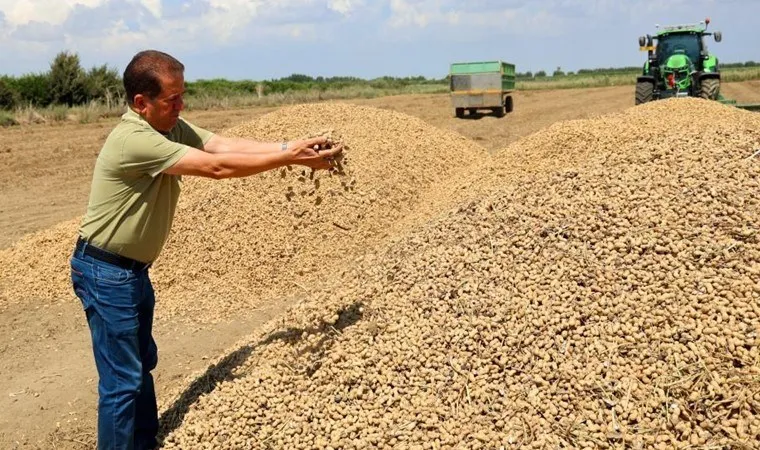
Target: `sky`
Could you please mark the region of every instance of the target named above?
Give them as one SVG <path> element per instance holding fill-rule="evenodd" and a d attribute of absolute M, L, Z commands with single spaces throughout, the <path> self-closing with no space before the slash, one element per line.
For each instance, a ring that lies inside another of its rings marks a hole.
<path fill-rule="evenodd" d="M 655 33 L 655 25 L 694 23 L 711 18 L 710 30 L 723 32 L 722 43 L 709 40 L 708 48 L 724 62 L 760 61 L 760 0 L 0 0 L 0 74 L 16 76 L 47 71 L 55 55 L 63 50 L 78 54 L 85 69 L 105 64 L 122 72 L 133 55 L 140 50 L 157 49 L 172 54 L 186 65 L 186 80 L 219 78 L 261 80 L 284 77 L 294 73 L 316 76 L 355 76 L 367 79 L 382 76 L 423 76 L 436 79 L 445 76 L 451 62 L 502 60 L 516 64 L 518 72 L 565 70 L 642 65 L 646 57 L 638 49 L 638 36 Z"/>

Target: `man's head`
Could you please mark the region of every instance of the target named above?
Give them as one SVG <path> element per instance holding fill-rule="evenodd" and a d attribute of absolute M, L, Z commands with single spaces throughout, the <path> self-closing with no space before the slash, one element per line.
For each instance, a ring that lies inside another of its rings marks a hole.
<path fill-rule="evenodd" d="M 183 95 L 185 91 L 184 82 L 184 65 L 173 57 L 163 52 L 150 50 L 137 53 L 126 67 L 123 78 L 127 99 L 130 107 L 139 114 L 155 129 L 162 132 L 168 132 L 176 125 L 180 112 L 184 108 Z"/>

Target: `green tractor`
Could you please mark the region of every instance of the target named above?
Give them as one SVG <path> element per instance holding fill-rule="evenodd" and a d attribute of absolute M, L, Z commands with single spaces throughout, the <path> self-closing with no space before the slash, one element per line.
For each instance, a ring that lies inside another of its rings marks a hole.
<path fill-rule="evenodd" d="M 655 36 L 648 35 L 639 38 L 639 44 L 642 51 L 648 51 L 648 59 L 644 66 L 642 75 L 637 78 L 635 103 L 639 104 L 658 99 L 689 96 L 715 100 L 720 99 L 720 74 L 717 57 L 708 53 L 704 37 L 712 35 L 717 43 L 722 40 L 722 34 L 718 31 L 711 33 L 706 31 L 710 22 L 709 18 L 698 24 L 659 27 Z"/>

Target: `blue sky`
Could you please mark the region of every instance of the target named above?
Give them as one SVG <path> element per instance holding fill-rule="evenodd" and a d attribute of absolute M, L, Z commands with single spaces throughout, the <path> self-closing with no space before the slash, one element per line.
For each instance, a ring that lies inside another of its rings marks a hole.
<path fill-rule="evenodd" d="M 105 64 L 122 71 L 135 51 L 152 48 L 169 52 L 186 64 L 186 78 L 269 79 L 300 73 L 316 76 L 354 76 L 369 78 L 385 75 L 443 77 L 450 62 L 500 59 L 515 63 L 518 71 L 552 71 L 558 66 L 565 70 L 640 65 L 645 56 L 638 51 L 637 36 L 655 32 L 654 24 L 694 23 L 711 17 L 710 29 L 723 31 L 723 43 L 710 42 L 710 48 L 724 62 L 760 61 L 760 0 L 329 0 L 0 0 L 0 74 L 16 75 L 47 70 L 54 55 L 63 50 L 79 53 L 84 68 Z"/>

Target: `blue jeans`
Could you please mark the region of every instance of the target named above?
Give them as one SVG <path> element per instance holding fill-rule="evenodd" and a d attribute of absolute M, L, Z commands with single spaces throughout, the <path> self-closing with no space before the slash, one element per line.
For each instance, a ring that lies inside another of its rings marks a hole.
<path fill-rule="evenodd" d="M 157 348 L 152 336 L 152 325 L 155 300 L 154 293 L 147 270 L 127 270 L 84 254 L 82 250 L 77 250 L 71 260 L 71 275 L 74 291 L 82 303 L 91 334 L 94 357 L 99 377 L 98 428 L 98 449 L 151 449 L 156 447 L 156 437 L 158 430 L 158 418 L 153 378 L 150 372 L 157 365 Z"/>

